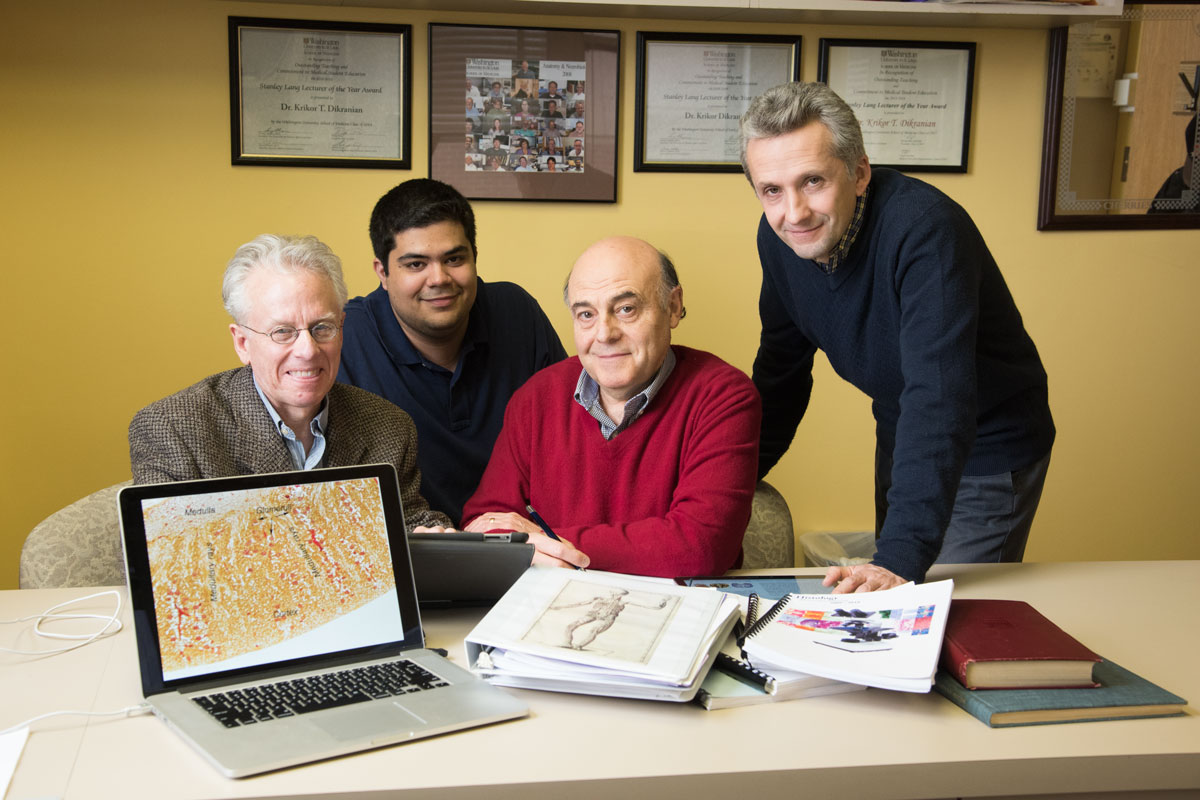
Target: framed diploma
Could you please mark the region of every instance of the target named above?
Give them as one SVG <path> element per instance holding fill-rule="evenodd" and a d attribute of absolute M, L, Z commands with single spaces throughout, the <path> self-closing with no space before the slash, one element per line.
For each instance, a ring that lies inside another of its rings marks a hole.
<path fill-rule="evenodd" d="M 676 34 L 637 32 L 634 170 L 669 172 L 741 172 L 738 122 L 753 97 L 774 86 L 799 79 L 801 36 Z"/>
<path fill-rule="evenodd" d="M 429 176 L 450 184 L 470 199 L 615 202 L 620 32 L 613 30 L 597 30 L 429 24 L 430 123 Z"/>
<path fill-rule="evenodd" d="M 253 165 L 410 169 L 411 125 L 411 25 L 345 23 L 266 18 L 230 17 L 228 21 L 230 78 L 232 164 Z"/>
<path fill-rule="evenodd" d="M 859 120 L 868 157 L 873 166 L 891 167 L 909 172 L 967 172 L 975 50 L 975 43 L 838 39 L 820 39 L 818 80 L 826 83 L 851 106 Z"/>

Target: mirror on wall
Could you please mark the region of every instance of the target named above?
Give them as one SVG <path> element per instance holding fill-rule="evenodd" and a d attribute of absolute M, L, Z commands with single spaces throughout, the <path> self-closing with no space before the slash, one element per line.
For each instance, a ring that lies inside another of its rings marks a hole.
<path fill-rule="evenodd" d="M 1200 152 L 1196 148 L 1197 91 L 1200 86 L 1200 3 L 1155 2 L 1125 5 L 1121 18 L 1077 23 L 1051 32 L 1046 115 L 1037 229 L 1200 228 Z"/>

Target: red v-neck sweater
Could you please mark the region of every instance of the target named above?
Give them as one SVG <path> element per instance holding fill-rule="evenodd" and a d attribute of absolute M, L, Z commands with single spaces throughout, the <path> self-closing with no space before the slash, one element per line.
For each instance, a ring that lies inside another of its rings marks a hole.
<path fill-rule="evenodd" d="M 757 392 L 747 376 L 710 353 L 675 345 L 676 367 L 641 417 L 611 440 L 604 440 L 598 422 L 572 398 L 582 368 L 576 356 L 537 372 L 508 402 L 502 429 L 479 487 L 464 508 L 463 524 L 486 512 L 511 511 L 526 515 L 525 503 L 531 503 L 554 531 L 588 555 L 593 569 L 666 577 L 720 574 L 738 564 L 755 488 L 761 408 Z"/>

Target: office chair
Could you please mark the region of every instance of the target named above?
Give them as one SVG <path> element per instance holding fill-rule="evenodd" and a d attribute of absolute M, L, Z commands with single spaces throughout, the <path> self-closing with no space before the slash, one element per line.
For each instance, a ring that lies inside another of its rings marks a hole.
<path fill-rule="evenodd" d="M 750 569 L 773 568 L 792 568 L 795 564 L 795 543 L 792 518 L 786 500 L 775 488 L 765 481 L 759 481 L 754 494 L 750 521 L 743 542 L 743 568 Z"/>
<path fill-rule="evenodd" d="M 133 482 L 128 480 L 88 495 L 52 514 L 33 528 L 26 538 L 20 556 L 19 584 L 21 589 L 115 585 L 123 583 L 125 579 L 116 502 L 117 491 Z M 774 487 L 761 480 L 755 490 L 750 521 L 743 542 L 743 568 L 794 567 L 795 547 L 792 519 L 786 501 Z"/>
<path fill-rule="evenodd" d="M 19 585 L 21 589 L 116 585 L 124 583 L 125 579 L 116 497 L 119 490 L 133 481 L 127 481 L 98 490 L 57 511 L 35 526 L 26 537 L 21 553 L 19 571 Z"/>

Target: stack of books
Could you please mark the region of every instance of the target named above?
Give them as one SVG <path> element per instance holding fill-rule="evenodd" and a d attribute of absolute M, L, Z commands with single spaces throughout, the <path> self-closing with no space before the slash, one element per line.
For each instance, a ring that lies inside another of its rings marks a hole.
<path fill-rule="evenodd" d="M 1128 670 L 1095 654 L 1024 601 L 961 599 L 953 603 L 947 623 L 939 671 L 933 688 L 991 727 L 1180 715 L 1186 701 Z"/>
<path fill-rule="evenodd" d="M 465 641 L 470 668 L 490 683 L 511 687 L 658 700 L 689 701 L 695 696 L 719 649 L 740 616 L 738 602 L 723 593 L 701 588 L 680 587 L 673 582 L 595 571 L 577 571 L 536 567 L 528 569 L 474 628 Z"/>

